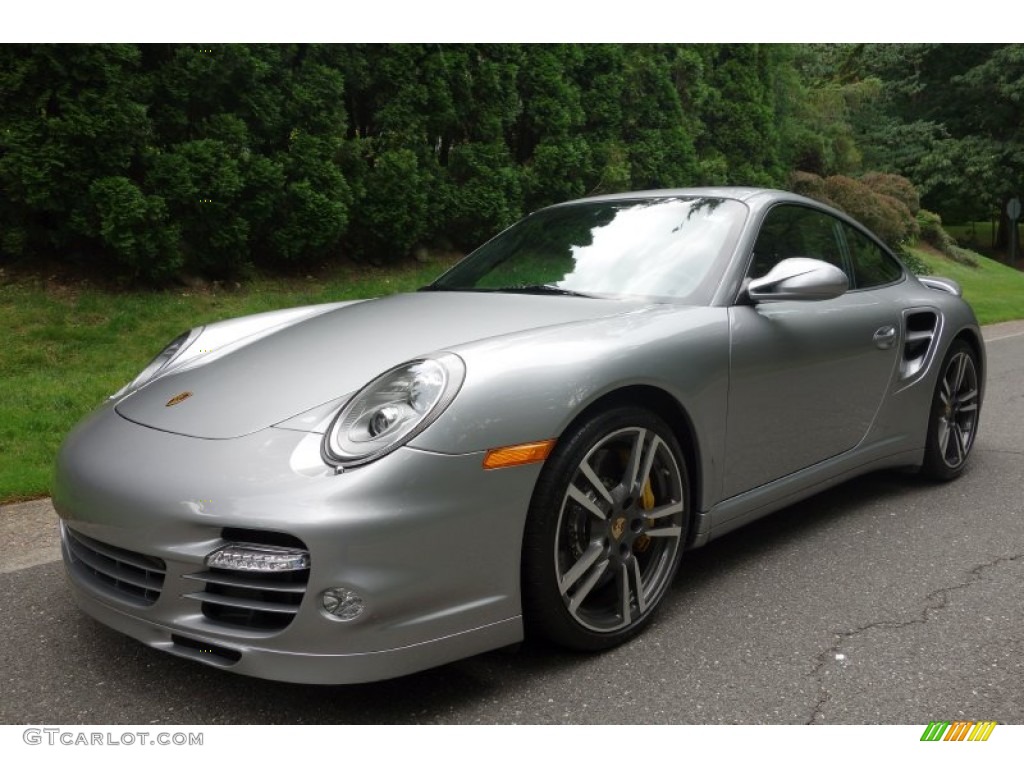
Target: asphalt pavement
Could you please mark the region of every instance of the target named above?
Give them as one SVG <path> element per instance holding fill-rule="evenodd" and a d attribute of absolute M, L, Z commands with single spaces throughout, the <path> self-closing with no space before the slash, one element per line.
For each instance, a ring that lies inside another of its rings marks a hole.
<path fill-rule="evenodd" d="M 54 514 L 47 499 L 0 508 L 0 724 L 202 723 L 909 723 L 962 719 L 1024 724 L 1024 432 L 1024 321 L 985 328 L 990 372 L 981 425 L 969 468 L 957 482 L 935 485 L 901 473 L 883 472 L 861 478 L 776 513 L 688 555 L 655 623 L 636 640 L 611 652 L 590 656 L 534 647 L 490 653 L 398 680 L 347 687 L 309 687 L 248 679 L 154 651 L 87 618 L 72 605 L 60 566 Z"/>

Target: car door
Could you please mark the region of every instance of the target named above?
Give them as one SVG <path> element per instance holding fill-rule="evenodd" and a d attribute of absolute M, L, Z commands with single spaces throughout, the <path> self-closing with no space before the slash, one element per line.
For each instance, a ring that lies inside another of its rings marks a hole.
<path fill-rule="evenodd" d="M 734 496 L 854 448 L 867 433 L 891 378 L 896 361 L 901 312 L 894 293 L 865 276 L 863 288 L 857 285 L 858 271 L 847 243 L 847 230 L 868 238 L 825 211 L 788 203 L 769 210 L 756 240 L 748 277 L 760 277 L 784 258 L 803 256 L 820 259 L 842 268 L 850 280 L 851 290 L 837 298 L 821 301 L 780 301 L 730 307 L 731 354 L 723 498 Z M 890 283 L 902 278 L 902 269 L 894 262 L 897 275 Z"/>

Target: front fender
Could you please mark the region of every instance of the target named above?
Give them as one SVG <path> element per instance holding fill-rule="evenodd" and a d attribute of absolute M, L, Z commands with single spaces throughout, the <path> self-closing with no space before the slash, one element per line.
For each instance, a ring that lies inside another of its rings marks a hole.
<path fill-rule="evenodd" d="M 660 389 L 675 399 L 690 417 L 699 449 L 705 506 L 720 490 L 719 468 L 724 447 L 725 419 L 728 387 L 729 333 L 726 309 L 664 306 L 569 327 L 516 334 L 452 348 L 466 361 L 467 376 L 459 395 L 441 418 L 410 443 L 412 447 L 443 453 L 462 454 L 561 436 L 570 423 L 593 403 L 618 390 L 639 385 Z"/>

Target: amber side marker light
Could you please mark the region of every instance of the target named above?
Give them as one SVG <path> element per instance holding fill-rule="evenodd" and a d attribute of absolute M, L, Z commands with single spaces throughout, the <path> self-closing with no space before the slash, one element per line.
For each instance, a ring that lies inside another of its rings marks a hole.
<path fill-rule="evenodd" d="M 491 449 L 487 451 L 482 465 L 486 469 L 495 469 L 534 463 L 543 461 L 548 457 L 556 442 L 555 438 L 543 441 L 527 443 Z"/>

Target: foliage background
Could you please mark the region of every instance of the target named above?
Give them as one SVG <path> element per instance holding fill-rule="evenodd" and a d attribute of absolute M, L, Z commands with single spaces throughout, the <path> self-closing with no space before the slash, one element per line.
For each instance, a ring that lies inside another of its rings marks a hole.
<path fill-rule="evenodd" d="M 1015 44 L 793 44 L 738 44 L 50 45 L 0 45 L 0 265 L 58 265 L 126 281 L 165 282 L 173 276 L 240 277 L 259 271 L 297 273 L 340 258 L 378 265 L 398 262 L 423 248 L 465 252 L 530 210 L 569 198 L 631 189 L 719 184 L 807 188 L 860 216 L 875 215 L 877 232 L 893 246 L 911 242 L 920 233 L 919 206 L 926 225 L 986 219 L 1017 192 L 1024 167 L 1024 46 Z"/>
<path fill-rule="evenodd" d="M 7 45 L 0 48 L 0 257 L 11 262 L 43 258 L 128 277 L 156 281 L 183 270 L 219 277 L 244 274 L 253 268 L 301 269 L 341 254 L 379 264 L 403 258 L 419 246 L 469 249 L 531 209 L 568 198 L 629 189 L 715 183 L 785 184 L 788 159 L 776 119 L 783 105 L 776 77 L 790 53 L 784 46 L 736 45 L 158 45 Z"/>

